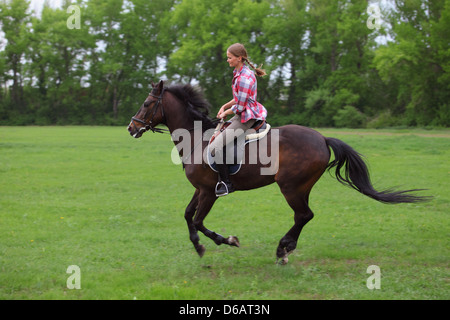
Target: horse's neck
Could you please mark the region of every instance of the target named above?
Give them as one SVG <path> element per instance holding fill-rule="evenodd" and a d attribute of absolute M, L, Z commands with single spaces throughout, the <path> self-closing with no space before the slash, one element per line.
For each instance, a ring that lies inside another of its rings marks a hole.
<path fill-rule="evenodd" d="M 194 131 L 194 129 L 196 129 L 194 125 L 194 121 L 190 121 L 189 119 L 183 118 L 182 113 L 178 113 L 174 118 L 173 116 L 169 117 L 168 118 L 166 114 L 166 124 L 171 134 L 175 133 L 178 131 Z"/>
<path fill-rule="evenodd" d="M 186 117 L 186 113 L 183 106 L 179 102 L 176 98 L 170 95 L 170 97 L 167 102 L 169 102 L 164 104 L 164 108 L 165 124 L 168 128 L 171 134 L 172 134 L 178 130 L 191 130 L 193 126 L 190 120 Z"/>
<path fill-rule="evenodd" d="M 186 112 L 183 105 L 178 102 L 175 98 L 174 101 L 169 100 L 170 105 L 164 106 L 165 122 L 171 134 L 174 143 L 183 162 L 186 163 L 192 163 L 195 161 L 202 161 L 203 150 L 207 145 L 215 129 L 205 130 L 205 129 L 201 120 L 194 121 Z"/>

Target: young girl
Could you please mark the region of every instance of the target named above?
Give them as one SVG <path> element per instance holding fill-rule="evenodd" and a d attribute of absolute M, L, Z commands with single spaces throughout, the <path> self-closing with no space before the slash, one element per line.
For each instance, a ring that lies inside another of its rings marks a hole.
<path fill-rule="evenodd" d="M 231 67 L 234 67 L 232 84 L 233 94 L 233 99 L 221 107 L 216 117 L 223 120 L 229 115 L 234 115 L 229 126 L 212 142 L 210 148 L 214 157 L 223 159 L 223 149 L 227 142 L 233 143 L 237 130 L 241 130 L 245 132 L 253 126 L 257 120 L 265 120 L 267 115 L 267 110 L 256 100 L 257 92 L 257 83 L 255 75 L 249 68 L 246 63 L 256 72 L 256 75 L 261 77 L 266 75 L 265 71 L 256 67 L 249 61 L 247 52 L 243 44 L 236 43 L 227 48 L 227 61 Z M 221 181 L 216 185 L 216 196 L 224 196 L 234 191 L 234 189 L 229 179 L 228 167 L 224 160 L 216 162 L 217 167 Z M 232 136 L 228 140 L 227 136 Z"/>

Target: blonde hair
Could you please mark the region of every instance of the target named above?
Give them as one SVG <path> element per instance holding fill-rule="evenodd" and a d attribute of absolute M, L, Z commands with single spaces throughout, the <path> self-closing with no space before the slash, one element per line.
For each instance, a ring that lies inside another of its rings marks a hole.
<path fill-rule="evenodd" d="M 238 43 L 234 43 L 226 50 L 235 56 L 238 57 L 242 57 L 244 61 L 245 62 L 254 70 L 255 70 L 256 75 L 260 77 L 267 75 L 264 69 L 261 69 L 262 65 L 258 67 L 256 67 L 252 64 L 248 58 L 248 54 L 243 44 Z"/>

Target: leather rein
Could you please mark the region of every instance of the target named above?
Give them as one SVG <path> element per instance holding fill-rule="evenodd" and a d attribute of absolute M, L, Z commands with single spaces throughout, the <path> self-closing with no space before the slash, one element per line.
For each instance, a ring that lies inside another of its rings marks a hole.
<path fill-rule="evenodd" d="M 156 128 L 152 126 L 152 121 L 154 118 L 157 112 L 159 107 L 161 107 L 162 118 L 163 117 L 164 119 L 164 109 L 162 103 L 162 99 L 166 89 L 164 88 L 163 88 L 159 96 L 154 95 L 153 93 L 149 93 L 149 95 L 157 99 L 156 103 L 152 109 L 152 114 L 148 122 L 146 120 L 142 120 L 135 117 L 132 117 L 132 122 L 135 128 L 137 129 L 135 122 L 137 122 L 144 125 L 146 127 L 142 127 L 139 131 L 140 132 L 152 131 L 154 133 L 167 133 L 171 132 L 167 129 L 160 128 Z M 145 103 L 144 106 L 145 108 Z"/>

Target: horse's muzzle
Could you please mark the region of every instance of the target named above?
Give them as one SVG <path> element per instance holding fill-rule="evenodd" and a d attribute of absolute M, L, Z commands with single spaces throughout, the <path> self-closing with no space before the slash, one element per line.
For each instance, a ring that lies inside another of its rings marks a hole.
<path fill-rule="evenodd" d="M 148 130 L 144 127 L 142 127 L 138 129 L 134 124 L 135 123 L 130 123 L 130 125 L 128 127 L 128 131 L 132 137 L 137 138 L 135 139 L 142 137 L 140 136 L 144 135 L 142 134 Z"/>

